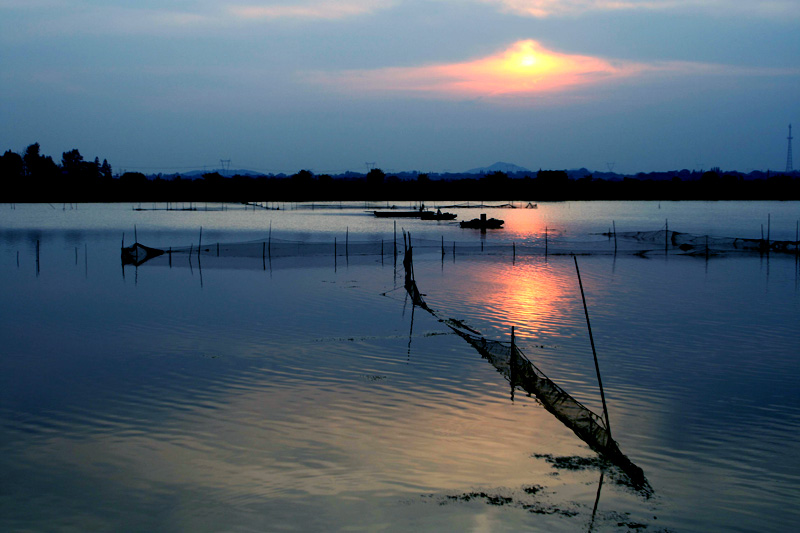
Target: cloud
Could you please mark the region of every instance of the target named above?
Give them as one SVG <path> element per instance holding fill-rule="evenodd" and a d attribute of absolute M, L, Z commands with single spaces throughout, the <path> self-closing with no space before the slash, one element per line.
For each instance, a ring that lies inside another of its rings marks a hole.
<path fill-rule="evenodd" d="M 524 40 L 515 43 L 507 49 L 491 56 L 461 63 L 432 65 L 417 67 L 396 67 L 371 70 L 351 70 L 338 73 L 316 73 L 311 77 L 317 82 L 339 87 L 349 91 L 364 91 L 388 93 L 402 93 L 436 97 L 493 97 L 555 93 L 574 87 L 591 85 L 630 76 L 649 68 L 644 65 L 628 62 L 611 61 L 589 56 L 563 54 L 548 50 L 534 40 Z"/>
<path fill-rule="evenodd" d="M 542 18 L 547 17 L 577 15 L 589 12 L 608 11 L 674 11 L 715 13 L 719 15 L 738 14 L 748 14 L 771 17 L 780 16 L 789 16 L 795 19 L 800 13 L 796 0 L 478 0 L 484 3 L 500 5 L 503 11 L 520 15 Z"/>
<path fill-rule="evenodd" d="M 86 34 L 115 35 L 145 34 L 150 35 L 161 35 L 167 32 L 193 32 L 235 28 L 257 21 L 300 20 L 317 21 L 337 21 L 370 14 L 395 5 L 394 0 L 222 0 L 192 0 L 157 2 L 146 0 L 136 3 L 113 0 L 97 3 L 80 0 L 72 2 L 68 0 L 0 0 L 0 13 L 10 20 L 0 20 L 1 38 L 8 40 L 10 32 L 18 38 L 42 36 Z"/>
<path fill-rule="evenodd" d="M 798 75 L 798 69 L 757 68 L 681 61 L 635 62 L 561 53 L 549 50 L 535 40 L 523 40 L 494 55 L 465 62 L 448 64 L 435 64 L 416 67 L 392 67 L 369 70 L 350 70 L 338 72 L 316 72 L 307 74 L 306 81 L 334 88 L 349 93 L 414 96 L 433 99 L 482 99 L 511 102 L 520 101 L 529 102 L 534 98 L 561 96 L 589 99 L 599 95 L 599 87 L 618 87 L 623 81 L 628 85 L 647 83 L 662 84 L 666 80 L 698 79 L 711 76 L 726 76 L 735 78 Z"/>
<path fill-rule="evenodd" d="M 286 18 L 293 19 L 319 19 L 336 20 L 370 13 L 390 6 L 392 2 L 385 0 L 319 0 L 315 1 L 289 2 L 261 2 L 228 6 L 229 12 L 238 18 L 253 20 L 265 19 L 265 20 Z"/>

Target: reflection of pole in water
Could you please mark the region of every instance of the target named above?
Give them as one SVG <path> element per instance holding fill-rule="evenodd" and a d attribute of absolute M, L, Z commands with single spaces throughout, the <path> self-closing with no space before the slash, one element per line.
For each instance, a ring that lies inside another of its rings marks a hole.
<path fill-rule="evenodd" d="M 770 238 L 771 218 L 771 214 L 768 214 L 767 236 L 767 251 L 769 254 Z"/>
<path fill-rule="evenodd" d="M 412 305 L 409 336 L 407 351 L 407 362 L 411 361 L 410 360 L 410 356 L 412 337 L 413 333 L 414 313 L 416 305 L 415 306 L 412 300 Z"/>
<path fill-rule="evenodd" d="M 592 515 L 590 523 L 588 530 L 590 533 L 593 531 L 593 527 L 600 497 L 603 484 L 605 470 L 601 470 L 601 473 L 598 486 L 596 497 L 593 508 Z"/>
<path fill-rule="evenodd" d="M 516 358 L 514 326 L 512 326 L 511 329 L 510 358 L 509 356 L 509 378 L 511 389 L 510 398 L 513 403 L 514 399 L 514 395 L 516 376 Z"/>

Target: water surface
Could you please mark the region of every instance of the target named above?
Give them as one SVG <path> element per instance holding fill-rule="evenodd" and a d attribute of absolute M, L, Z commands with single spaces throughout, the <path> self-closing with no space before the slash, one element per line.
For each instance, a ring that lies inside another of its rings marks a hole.
<path fill-rule="evenodd" d="M 537 531 L 787 531 L 800 519 L 799 401 L 800 363 L 798 268 L 796 256 L 745 254 L 709 258 L 671 255 L 615 256 L 607 250 L 579 258 L 615 439 L 647 476 L 656 493 L 650 498 L 617 483 L 612 471 L 605 472 L 596 511 L 600 468 L 559 469 L 552 457 L 593 458 L 597 455 L 534 400 L 517 391 L 512 402 L 508 382 L 471 348 L 430 315 L 412 307 L 402 287 L 402 269 L 385 246 L 386 256 L 300 256 L 230 262 L 186 256 L 122 269 L 119 252 L 122 236 L 154 246 L 184 246 L 198 241 L 223 243 L 267 238 L 312 242 L 393 240 L 394 222 L 372 218 L 367 205 L 283 206 L 281 210 L 135 211 L 131 205 L 18 205 L 0 210 L 0 291 L 4 305 L 0 331 L 0 527 L 5 530 L 390 531 L 424 530 Z M 799 203 L 544 203 L 536 210 L 488 210 L 490 216 L 507 219 L 507 229 L 484 235 L 448 224 L 407 221 L 397 224 L 421 241 L 447 240 L 446 254 L 424 249 L 415 259 L 415 275 L 429 305 L 445 316 L 461 319 L 490 338 L 507 339 L 513 325 L 520 348 L 552 379 L 598 413 L 601 406 L 573 259 L 570 255 L 510 254 L 511 242 L 539 249 L 546 238 L 557 248 L 583 247 L 614 220 L 618 230 L 673 228 L 680 231 L 757 238 L 769 213 L 772 238 L 793 239 Z M 479 215 L 478 209 L 458 211 L 460 219 Z"/>

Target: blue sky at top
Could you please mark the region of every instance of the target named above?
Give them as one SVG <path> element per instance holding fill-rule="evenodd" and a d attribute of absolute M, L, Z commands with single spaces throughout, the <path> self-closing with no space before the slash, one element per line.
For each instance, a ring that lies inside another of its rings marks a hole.
<path fill-rule="evenodd" d="M 33 0 L 0 0 L 0 88 L 1 148 L 20 151 L 34 141 L 55 158 L 75 147 L 87 158 L 107 158 L 117 170 L 170 171 L 216 165 L 221 158 L 232 160 L 232 167 L 274 172 L 294 172 L 305 167 L 317 172 L 364 171 L 367 160 L 387 170 L 458 171 L 503 160 L 531 168 L 586 168 L 604 170 L 610 161 L 621 172 L 718 167 L 743 170 L 785 168 L 787 124 L 800 122 L 800 0 L 683 0 L 455 0 L 231 1 L 179 0 L 152 2 Z"/>

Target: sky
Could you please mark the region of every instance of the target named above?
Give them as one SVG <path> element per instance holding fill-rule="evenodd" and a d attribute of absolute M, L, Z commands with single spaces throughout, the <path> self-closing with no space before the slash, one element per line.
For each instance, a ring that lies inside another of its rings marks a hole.
<path fill-rule="evenodd" d="M 130 171 L 175 173 L 198 169 L 217 170 L 228 159 L 230 168 L 289 174 L 305 168 L 315 173 L 365 172 L 374 166 L 386 171 L 459 172 L 501 161 L 533 169 L 581 169 L 626 173 L 711 168 L 742 171 L 786 169 L 788 125 L 793 123 L 800 138 L 800 0 L 137 0 L 0 0 L 0 149 L 21 152 L 34 141 L 58 162 L 62 153 L 77 147 L 85 159 L 106 158 L 116 172 Z M 800 167 L 800 141 L 796 141 L 796 167 Z"/>

